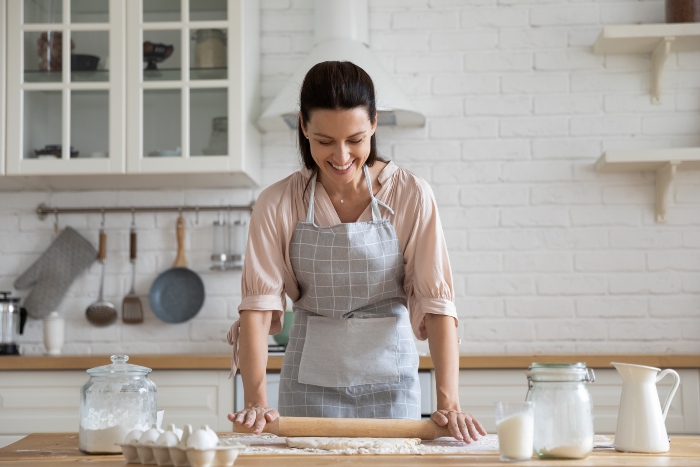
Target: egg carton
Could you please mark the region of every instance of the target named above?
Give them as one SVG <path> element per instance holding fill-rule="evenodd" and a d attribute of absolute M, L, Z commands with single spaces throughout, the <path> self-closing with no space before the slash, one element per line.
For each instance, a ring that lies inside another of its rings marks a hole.
<path fill-rule="evenodd" d="M 220 440 L 214 431 L 206 425 L 193 432 L 190 424 L 183 429 L 177 429 L 172 423 L 167 430 L 158 429 L 156 425 L 144 432 L 140 430 L 132 430 L 120 445 L 127 464 L 136 464 L 183 467 L 229 467 L 233 465 L 239 453 L 246 445 L 233 441 Z"/>

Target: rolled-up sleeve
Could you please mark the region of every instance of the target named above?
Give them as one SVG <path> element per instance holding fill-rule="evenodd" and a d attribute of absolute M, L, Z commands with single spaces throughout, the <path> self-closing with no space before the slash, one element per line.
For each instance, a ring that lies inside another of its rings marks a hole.
<path fill-rule="evenodd" d="M 435 200 L 431 189 L 427 182 L 416 178 L 418 185 L 415 200 L 416 217 L 404 253 L 406 273 L 405 289 L 407 293 L 412 327 L 415 335 L 420 340 L 428 339 L 423 319 L 427 313 L 451 316 L 455 319 L 455 326 L 459 325 L 454 300 L 453 281 L 447 248 Z"/>
<path fill-rule="evenodd" d="M 248 239 L 241 281 L 241 288 L 242 300 L 238 308 L 239 312 L 246 311 L 275 311 L 271 328 L 270 334 L 277 334 L 281 329 L 281 319 L 286 306 L 286 302 L 283 273 L 284 267 L 284 241 L 278 219 L 279 199 L 273 200 L 276 196 L 275 190 L 268 189 L 260 195 L 251 214 Z"/>

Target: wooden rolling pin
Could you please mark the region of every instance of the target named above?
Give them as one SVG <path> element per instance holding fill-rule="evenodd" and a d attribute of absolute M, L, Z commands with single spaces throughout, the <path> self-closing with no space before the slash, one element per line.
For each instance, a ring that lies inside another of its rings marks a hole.
<path fill-rule="evenodd" d="M 423 440 L 431 440 L 445 436 L 452 437 L 447 427 L 441 427 L 430 420 L 376 419 L 348 418 L 282 417 L 277 419 L 265 425 L 263 432 L 285 437 L 360 437 L 383 438 L 419 438 Z M 234 424 L 234 432 L 241 433 L 252 433 L 254 429 Z"/>

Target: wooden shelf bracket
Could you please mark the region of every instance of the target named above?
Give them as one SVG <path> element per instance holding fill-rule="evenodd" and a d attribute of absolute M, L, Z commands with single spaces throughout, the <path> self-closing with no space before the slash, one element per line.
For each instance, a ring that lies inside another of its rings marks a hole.
<path fill-rule="evenodd" d="M 655 48 L 652 54 L 652 86 L 651 93 L 652 103 L 657 104 L 661 103 L 661 81 L 663 69 L 668 56 L 671 51 L 671 47 L 672 43 L 675 39 L 675 37 L 664 37 Z"/>
<path fill-rule="evenodd" d="M 656 221 L 662 223 L 666 221 L 666 214 L 670 189 L 678 167 L 680 165 L 680 161 L 670 161 L 656 171 Z"/>

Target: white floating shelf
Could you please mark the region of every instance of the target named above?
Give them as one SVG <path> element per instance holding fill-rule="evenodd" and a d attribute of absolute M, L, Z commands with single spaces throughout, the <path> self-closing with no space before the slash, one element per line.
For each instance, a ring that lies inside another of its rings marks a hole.
<path fill-rule="evenodd" d="M 679 52 L 700 51 L 700 23 L 675 23 L 671 24 L 651 24 L 607 26 L 603 28 L 593 47 L 594 54 L 652 54 L 652 102 L 659 103 L 661 94 L 661 75 L 666 59 L 671 52 Z"/>
<path fill-rule="evenodd" d="M 607 151 L 597 161 L 595 165 L 596 170 L 600 172 L 617 172 L 650 171 L 656 172 L 656 222 L 665 222 L 669 191 L 677 170 L 700 170 L 700 148 L 684 148 L 638 151 Z"/>

